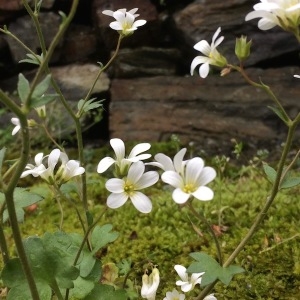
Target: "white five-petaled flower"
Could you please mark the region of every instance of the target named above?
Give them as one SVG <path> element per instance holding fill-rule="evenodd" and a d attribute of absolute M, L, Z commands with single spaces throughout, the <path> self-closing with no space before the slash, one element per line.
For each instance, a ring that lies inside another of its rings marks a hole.
<path fill-rule="evenodd" d="M 248 21 L 257 18 L 261 18 L 258 23 L 258 27 L 262 30 L 268 30 L 276 26 L 280 26 L 285 30 L 298 34 L 299 34 L 300 16 L 300 0 L 261 0 L 261 3 L 256 4 L 253 6 L 254 10 L 246 15 L 245 20 Z"/>
<path fill-rule="evenodd" d="M 149 198 L 145 195 L 138 191 L 154 184 L 158 181 L 159 177 L 158 173 L 154 171 L 149 171 L 144 173 L 145 169 L 144 162 L 138 161 L 131 165 L 128 171 L 128 175 L 122 179 L 118 178 L 114 178 L 110 179 L 106 182 L 106 187 L 111 193 L 107 199 L 107 203 L 108 207 L 115 209 L 121 207 L 129 198 L 137 210 L 143 213 L 149 213 L 152 209 L 152 204 Z"/>
<path fill-rule="evenodd" d="M 152 165 L 160 168 L 165 171 L 175 171 L 178 173 L 182 173 L 184 166 L 185 165 L 187 161 L 183 161 L 183 158 L 185 154 L 187 149 L 183 148 L 175 155 L 173 160 L 165 154 L 161 153 L 156 154 L 154 158 L 155 158 L 156 162 L 145 163 L 147 164 L 145 165 Z"/>
<path fill-rule="evenodd" d="M 11 118 L 11 121 L 14 126 L 15 124 L 15 126 L 12 132 L 12 135 L 14 135 L 20 130 L 21 126 L 19 118 L 13 117 L 15 118 Z"/>
<path fill-rule="evenodd" d="M 159 272 L 157 268 L 155 268 L 157 267 L 153 268 L 152 272 L 149 276 L 146 274 L 143 275 L 142 280 L 142 285 L 141 294 L 142 298 L 149 300 L 155 300 L 157 288 L 158 288 L 160 280 Z"/>
<path fill-rule="evenodd" d="M 106 157 L 101 160 L 98 165 L 97 170 L 98 173 L 102 173 L 106 171 L 111 165 L 115 164 L 117 176 L 124 176 L 128 171 L 129 166 L 134 162 L 147 159 L 152 156 L 149 154 L 139 154 L 150 149 L 151 145 L 148 143 L 141 143 L 135 146 L 131 151 L 128 157 L 125 159 L 125 147 L 124 143 L 121 139 L 115 138 L 110 140 L 110 143 L 115 153 L 116 158 Z"/>
<path fill-rule="evenodd" d="M 195 285 L 197 284 L 201 284 L 202 277 L 201 276 L 206 272 L 197 273 L 193 273 L 190 278 L 187 272 L 185 267 L 181 265 L 175 265 L 174 268 L 178 274 L 181 279 L 181 280 L 176 281 L 176 285 L 181 287 L 181 290 L 186 293 L 194 289 Z"/>
<path fill-rule="evenodd" d="M 214 195 L 213 191 L 208 187 L 204 186 L 213 180 L 216 176 L 216 171 L 211 167 L 204 167 L 204 161 L 200 157 L 196 157 L 187 161 L 181 174 L 177 172 L 173 171 L 167 171 L 163 173 L 161 177 L 164 182 L 174 187 L 175 188 L 173 192 L 172 197 L 175 202 L 179 204 L 183 204 L 189 199 L 191 195 L 198 199 L 198 200 L 207 201 L 212 199 Z"/>
<path fill-rule="evenodd" d="M 185 299 L 185 295 L 183 294 L 179 294 L 179 292 L 175 289 L 174 288 L 172 292 L 168 292 L 166 293 L 166 297 L 162 300 L 183 300 Z"/>
<path fill-rule="evenodd" d="M 135 13 L 138 9 L 139 8 L 135 8 L 128 11 L 125 9 L 119 9 L 115 11 L 108 10 L 104 10 L 102 13 L 109 16 L 112 16 L 116 21 L 110 23 L 110 27 L 115 30 L 116 30 L 123 36 L 127 36 L 132 34 L 139 27 L 145 24 L 147 20 L 136 20 L 134 19 L 140 15 Z"/>
<path fill-rule="evenodd" d="M 202 40 L 196 44 L 194 45 L 194 49 L 198 50 L 199 51 L 206 56 L 198 56 L 193 59 L 190 70 L 191 75 L 193 75 L 195 68 L 199 65 L 201 65 L 199 69 L 199 73 L 200 77 L 205 78 L 206 78 L 209 72 L 209 65 L 212 65 L 220 67 L 224 67 L 227 65 L 227 61 L 225 57 L 220 54 L 216 48 L 220 45 L 224 38 L 224 36 L 217 37 L 221 33 L 221 28 L 219 27 L 213 36 L 211 45 L 210 46 L 206 40 Z"/>
<path fill-rule="evenodd" d="M 58 149 L 53 149 L 49 155 L 44 156 L 43 153 L 38 153 L 35 157 L 35 161 L 36 165 L 31 164 L 27 164 L 24 172 L 22 173 L 21 178 L 30 175 L 36 177 L 40 176 L 42 178 L 50 184 L 52 184 L 55 182 L 59 185 L 71 179 L 72 177 L 83 174 L 86 170 L 80 166 L 79 162 L 74 160 L 69 160 L 67 155 Z M 60 160 L 61 164 L 56 173 L 55 169 Z M 43 161 L 46 160 L 46 163 Z"/>

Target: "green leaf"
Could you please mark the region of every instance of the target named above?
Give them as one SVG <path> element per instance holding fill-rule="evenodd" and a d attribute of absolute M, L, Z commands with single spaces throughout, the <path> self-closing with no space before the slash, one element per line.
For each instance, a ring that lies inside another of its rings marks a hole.
<path fill-rule="evenodd" d="M 187 272 L 192 273 L 198 273 L 205 272 L 202 277 L 201 286 L 206 286 L 215 281 L 215 280 L 219 280 L 226 285 L 228 285 L 232 279 L 233 275 L 244 272 L 244 269 L 238 266 L 233 265 L 225 268 L 221 266 L 217 261 L 205 253 L 199 252 L 189 254 L 190 256 L 198 262 L 194 262 L 188 267 Z"/>
<path fill-rule="evenodd" d="M 39 55 L 34 55 L 30 53 L 25 55 L 29 58 L 24 59 L 19 61 L 19 63 L 28 63 L 36 65 L 40 65 L 43 60 L 43 54 Z"/>
<path fill-rule="evenodd" d="M 285 113 L 280 109 L 278 107 L 268 106 L 268 108 L 272 110 L 284 123 L 288 123 L 289 120 L 288 119 Z"/>
<path fill-rule="evenodd" d="M 93 231 L 92 234 L 91 238 L 92 244 L 94 248 L 92 252 L 94 254 L 101 248 L 105 246 L 109 243 L 114 241 L 118 238 L 119 234 L 120 233 L 113 231 L 112 233 L 111 231 L 113 226 L 110 224 L 106 224 L 102 226 L 96 226 Z"/>
<path fill-rule="evenodd" d="M 38 98 L 42 96 L 48 89 L 50 85 L 51 81 L 51 76 L 49 73 L 35 88 L 32 95 L 33 98 Z"/>
<path fill-rule="evenodd" d="M 25 213 L 24 212 L 24 208 L 42 200 L 43 199 L 40 195 L 32 193 L 25 189 L 21 188 L 16 188 L 14 192 L 14 200 L 16 213 L 18 222 L 23 222 Z M 3 222 L 6 222 L 8 219 L 8 212 L 6 208 L 3 213 Z M 0 205 L 1 205 L 5 202 L 5 197 L 3 193 L 0 193 Z"/>
<path fill-rule="evenodd" d="M 28 96 L 30 91 L 30 87 L 29 82 L 24 76 L 21 72 L 18 77 L 18 81 L 17 88 L 18 94 L 22 103 L 26 103 L 25 102 Z"/>
<path fill-rule="evenodd" d="M 263 163 L 263 168 L 268 180 L 272 183 L 274 183 L 276 178 L 277 174 L 276 170 L 268 165 L 269 164 Z"/>
<path fill-rule="evenodd" d="M 117 264 L 118 268 L 119 268 L 119 272 L 121 275 L 125 275 L 130 272 L 132 263 L 131 259 L 122 259 L 122 261 Z"/>
<path fill-rule="evenodd" d="M 78 277 L 74 282 L 74 288 L 70 290 L 70 299 L 83 299 L 91 293 L 95 286 L 95 283 L 91 281 L 85 279 L 81 277 Z"/>
<path fill-rule="evenodd" d="M 24 275 L 22 267 L 19 258 L 15 258 L 8 261 L 8 262 L 4 267 L 1 275 L 4 285 L 10 287 L 9 292 L 7 296 L 7 300 L 32 300 L 32 298 L 25 275 Z M 52 294 L 51 289 L 45 282 L 41 281 L 36 282 L 38 292 L 41 300 L 50 300 Z"/>
<path fill-rule="evenodd" d="M 37 98 L 32 98 L 31 105 L 31 107 L 36 108 L 52 102 L 59 96 L 56 94 L 44 94 Z"/>
<path fill-rule="evenodd" d="M 298 177 L 292 177 L 286 176 L 281 183 L 279 188 L 282 189 L 291 188 L 296 186 L 300 184 L 300 178 Z"/>
<path fill-rule="evenodd" d="M 113 287 L 109 285 L 97 284 L 89 295 L 82 300 L 96 300 L 94 299 L 101 300 L 106 300 L 110 299 L 117 300 L 127 300 L 127 294 L 125 290 L 115 290 L 114 287 Z"/>
<path fill-rule="evenodd" d="M 103 103 L 104 99 L 96 101 L 93 101 L 97 99 L 95 98 L 93 98 L 87 101 L 83 100 L 84 99 L 79 100 L 78 105 L 77 103 L 78 109 L 78 111 L 82 111 L 87 112 L 90 110 L 101 107 L 103 106 L 102 101 Z"/>

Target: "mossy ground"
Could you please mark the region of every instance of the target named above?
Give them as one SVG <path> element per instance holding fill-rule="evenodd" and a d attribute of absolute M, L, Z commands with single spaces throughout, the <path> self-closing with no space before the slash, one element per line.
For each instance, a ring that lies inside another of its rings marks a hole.
<path fill-rule="evenodd" d="M 111 223 L 120 234 L 118 239 L 98 255 L 105 262 L 120 262 L 123 258 L 130 259 L 133 263 L 133 271 L 129 277 L 138 289 L 141 284 L 141 279 L 146 263 L 150 261 L 159 266 L 161 281 L 157 295 L 157 299 L 163 299 L 167 290 L 173 289 L 178 278 L 174 270 L 174 264 L 180 264 L 188 266 L 192 261 L 188 253 L 202 251 L 216 257 L 216 248 L 204 224 L 195 219 L 187 207 L 180 207 L 172 200 L 170 189 L 160 183 L 146 191 L 153 203 L 153 211 L 149 214 L 140 214 L 129 201 L 121 208 L 107 211 L 101 220 L 100 224 Z M 242 274 L 235 276 L 228 287 L 221 284 L 216 285 L 214 292 L 218 299 L 286 299 L 293 300 L 300 299 L 300 234 L 299 230 L 300 220 L 300 202 L 299 187 L 280 192 L 264 221 L 260 229 L 236 259 L 235 264 L 242 266 L 246 271 Z M 222 229 L 218 237 L 225 259 L 233 251 L 241 239 L 246 233 L 267 197 L 271 186 L 258 171 L 251 172 L 242 177 L 225 177 L 221 180 L 216 180 L 211 186 L 215 192 L 215 198 L 210 202 L 193 201 L 196 210 L 201 211 L 212 225 L 217 225 L 216 230 Z M 48 196 L 47 187 L 39 182 L 32 190 L 43 192 L 46 199 L 39 203 L 37 210 L 32 213 L 27 213 L 25 222 L 20 226 L 24 237 L 37 234 L 41 235 L 46 231 L 52 232 L 58 230 L 60 215 L 56 202 Z M 89 185 L 88 194 L 89 202 L 94 219 L 100 215 L 105 207 L 106 198 L 108 194 L 104 186 L 106 179 L 98 174 L 89 172 L 88 181 Z M 80 223 L 72 207 L 64 202 L 64 221 L 63 230 L 67 232 L 81 232 Z M 202 237 L 193 229 L 192 224 L 202 232 Z M 8 226 L 5 230 L 9 236 L 10 229 Z"/>

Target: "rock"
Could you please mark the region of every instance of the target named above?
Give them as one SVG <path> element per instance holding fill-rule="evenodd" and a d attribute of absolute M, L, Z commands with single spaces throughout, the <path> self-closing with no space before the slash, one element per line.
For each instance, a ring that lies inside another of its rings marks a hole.
<path fill-rule="evenodd" d="M 149 78 L 141 78 L 132 80 L 120 79 L 112 79 L 109 119 L 111 137 L 119 137 L 126 141 L 164 141 L 169 139 L 172 134 L 178 135 L 181 141 L 186 144 L 192 141 L 209 153 L 223 153 L 232 149 L 231 139 L 234 138 L 245 143 L 252 150 L 262 147 L 272 148 L 279 145 L 284 137 L 286 130 L 282 123 L 267 106 L 274 105 L 266 93 L 250 86 L 235 72 L 225 77 L 213 76 L 205 80 L 198 77 L 187 77 L 161 76 Z M 248 71 L 252 79 L 259 81 L 259 76 L 263 76 L 265 83 L 271 85 L 282 100 L 289 114 L 300 109 L 299 97 L 300 92 L 293 76 L 296 70 L 290 68 L 265 70 L 252 69 Z"/>
<path fill-rule="evenodd" d="M 23 6 L 22 1 L 18 0 L 0 0 L 0 10 L 9 11 L 17 11 L 21 9 L 22 9 Z"/>
<path fill-rule="evenodd" d="M 153 48 L 149 47 L 141 47 L 136 49 L 121 49 L 118 54 L 111 68 L 113 77 L 122 78 L 130 78 L 143 76 L 174 75 L 176 74 L 179 67 L 180 53 L 178 49 Z"/>
<path fill-rule="evenodd" d="M 61 51 L 61 55 L 60 60 L 66 63 L 78 62 L 83 60 L 87 60 L 89 56 L 95 53 L 97 46 L 97 39 L 96 35 L 94 31 L 91 27 L 80 25 L 71 25 L 65 36 L 63 44 Z"/>
<path fill-rule="evenodd" d="M 253 54 L 246 63 L 249 66 L 286 54 L 293 52 L 298 51 L 299 47 L 297 41 L 288 33 L 277 27 L 271 30 L 266 31 L 262 31 L 257 28 L 257 23 L 259 19 L 245 22 L 245 17 L 249 12 L 253 10 L 253 4 L 258 1 L 236 0 L 227 1 L 211 0 L 196 1 L 189 5 L 184 9 L 177 12 L 173 16 L 175 25 L 178 32 L 178 37 L 181 42 L 184 49 L 191 57 L 198 53 L 193 47 L 196 43 L 203 39 L 211 43 L 212 37 L 219 26 L 222 30 L 221 34 L 226 38 L 218 48 L 221 53 L 226 56 L 227 60 L 231 63 L 236 63 L 237 59 L 234 54 L 235 42 L 236 37 L 244 35 L 253 40 L 252 49 Z M 299 59 L 293 63 L 299 63 Z"/>
<path fill-rule="evenodd" d="M 37 35 L 34 26 L 30 17 L 26 15 L 26 16 L 18 18 L 16 21 L 11 23 L 8 29 L 15 35 L 22 40 L 23 43 L 33 51 L 38 54 L 41 54 L 41 49 Z M 61 17 L 57 14 L 51 12 L 47 13 L 40 13 L 41 27 L 44 35 L 46 46 L 47 47 L 49 46 L 57 31 L 59 27 L 61 21 Z M 7 36 L 7 39 L 13 59 L 15 63 L 25 58 L 28 52 L 17 42 L 13 39 Z M 59 54 L 57 50 L 53 56 L 51 62 L 56 62 L 59 58 Z"/>

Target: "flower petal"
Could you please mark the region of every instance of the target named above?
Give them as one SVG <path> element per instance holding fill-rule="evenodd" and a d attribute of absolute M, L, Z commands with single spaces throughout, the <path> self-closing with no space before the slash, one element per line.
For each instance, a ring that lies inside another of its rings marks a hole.
<path fill-rule="evenodd" d="M 200 175 L 203 169 L 204 165 L 204 161 L 199 157 L 195 157 L 187 162 L 185 176 L 185 183 L 194 185 L 194 183 L 196 183 L 198 178 Z"/>
<path fill-rule="evenodd" d="M 152 209 L 152 203 L 150 199 L 147 196 L 140 192 L 134 192 L 130 197 L 131 200 L 136 209 L 143 213 L 150 213 Z"/>
<path fill-rule="evenodd" d="M 155 171 L 150 171 L 145 173 L 144 173 L 140 179 L 135 183 L 135 188 L 139 190 L 153 185 L 159 180 L 159 176 L 157 172 Z"/>
<path fill-rule="evenodd" d="M 199 74 L 201 78 L 206 78 L 208 76 L 209 72 L 209 63 L 205 63 L 201 65 L 199 69 Z"/>
<path fill-rule="evenodd" d="M 190 194 L 185 193 L 182 189 L 178 188 L 177 188 L 173 191 L 172 196 L 173 200 L 177 203 L 179 204 L 183 204 L 189 199 L 190 195 Z"/>
<path fill-rule="evenodd" d="M 125 157 L 125 147 L 124 143 L 121 139 L 115 138 L 110 140 L 111 147 L 112 147 L 116 155 L 116 159 L 118 162 Z"/>
<path fill-rule="evenodd" d="M 161 177 L 162 181 L 176 188 L 181 187 L 184 185 L 182 177 L 177 173 L 174 171 L 167 171 L 163 173 Z"/>
<path fill-rule="evenodd" d="M 131 158 L 137 156 L 137 155 L 150 149 L 151 145 L 148 143 L 141 143 L 134 146 L 129 155 L 128 158 Z"/>
<path fill-rule="evenodd" d="M 109 179 L 106 183 L 105 186 L 107 190 L 113 193 L 120 193 L 124 192 L 124 180 L 117 178 L 111 178 L 113 179 Z"/>
<path fill-rule="evenodd" d="M 110 157 L 106 157 L 102 159 L 99 163 L 97 167 L 97 171 L 98 173 L 102 173 L 106 171 L 110 166 L 116 162 L 113 158 Z"/>
<path fill-rule="evenodd" d="M 125 204 L 128 198 L 127 194 L 123 193 L 113 193 L 109 195 L 107 199 L 107 206 L 113 209 L 119 208 L 120 207 Z"/>
<path fill-rule="evenodd" d="M 183 158 L 187 150 L 188 149 L 184 148 L 180 150 L 174 157 L 174 167 L 176 171 L 176 172 L 181 173 L 183 168 Z"/>
<path fill-rule="evenodd" d="M 212 200 L 214 196 L 214 192 L 208 187 L 204 186 L 200 186 L 196 191 L 192 193 L 193 196 L 199 200 L 203 201 L 207 201 Z"/>
<path fill-rule="evenodd" d="M 142 176 L 145 170 L 145 166 L 143 162 L 139 161 L 134 163 L 130 166 L 130 167 L 128 171 L 127 180 L 135 184 Z"/>
<path fill-rule="evenodd" d="M 185 282 L 188 281 L 188 275 L 186 271 L 186 268 L 184 266 L 180 265 L 175 265 L 174 268 L 177 273 L 181 279 L 181 280 Z"/>
<path fill-rule="evenodd" d="M 215 179 L 216 175 L 216 170 L 211 167 L 204 167 L 200 175 L 197 180 L 197 186 L 203 186 L 207 184 L 213 180 Z"/>

